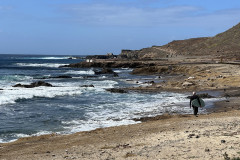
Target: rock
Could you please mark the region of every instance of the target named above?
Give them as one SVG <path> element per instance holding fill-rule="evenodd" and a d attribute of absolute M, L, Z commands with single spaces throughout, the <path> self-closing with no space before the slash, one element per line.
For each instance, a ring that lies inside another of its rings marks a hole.
<path fill-rule="evenodd" d="M 113 74 L 114 77 L 118 77 L 118 75 L 115 71 Z"/>
<path fill-rule="evenodd" d="M 188 80 L 193 79 L 195 79 L 195 77 L 189 77 Z"/>
<path fill-rule="evenodd" d="M 184 82 L 182 85 L 183 87 L 195 85 L 193 83 L 189 82 Z"/>
<path fill-rule="evenodd" d="M 226 141 L 225 140 L 221 140 L 221 143 L 225 143 Z"/>
<path fill-rule="evenodd" d="M 90 84 L 92 85 L 83 85 L 79 87 L 94 87 L 94 85 Z"/>
<path fill-rule="evenodd" d="M 111 74 L 115 73 L 112 69 L 108 68 L 104 68 L 100 71 L 94 71 L 96 75 L 103 74 Z"/>
<path fill-rule="evenodd" d="M 96 75 L 105 74 L 113 74 L 114 77 L 118 77 L 118 74 L 111 69 L 109 68 L 103 68 L 102 70 L 98 71 L 94 70 L 96 71 L 94 71 Z"/>
<path fill-rule="evenodd" d="M 210 149 L 206 148 L 205 151 L 206 152 L 210 152 Z"/>
<path fill-rule="evenodd" d="M 19 84 L 14 85 L 13 87 L 17 87 L 28 88 L 32 88 L 42 86 L 51 87 L 53 86 L 49 83 L 42 81 L 36 81 L 38 82 L 34 82 L 29 85 L 25 85 Z"/>
<path fill-rule="evenodd" d="M 52 76 L 48 77 L 38 78 L 36 79 L 44 79 L 57 78 L 73 78 L 71 76 L 63 75 L 59 76 Z"/>
<path fill-rule="evenodd" d="M 106 90 L 111 92 L 114 93 L 127 93 L 127 91 L 123 89 L 115 88 L 109 88 L 111 89 L 106 89 Z"/>
<path fill-rule="evenodd" d="M 188 138 L 191 138 L 196 135 L 194 134 L 190 134 L 189 133 Z"/>
<path fill-rule="evenodd" d="M 148 82 L 144 82 L 144 84 L 154 84 L 156 82 L 152 81 L 146 81 Z"/>

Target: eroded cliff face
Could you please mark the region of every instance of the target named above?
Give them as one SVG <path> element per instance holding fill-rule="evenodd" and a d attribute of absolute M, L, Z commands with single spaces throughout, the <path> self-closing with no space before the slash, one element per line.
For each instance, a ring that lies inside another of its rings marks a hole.
<path fill-rule="evenodd" d="M 165 45 L 161 46 L 153 46 L 148 48 L 144 48 L 140 50 L 122 50 L 122 53 L 118 56 L 122 58 L 137 59 L 151 59 L 168 58 L 180 56 L 210 56 L 226 58 L 231 58 L 240 59 L 240 23 L 228 30 L 213 37 L 192 38 L 190 39 L 173 41 Z"/>
<path fill-rule="evenodd" d="M 167 55 L 171 54 L 167 51 L 163 49 L 159 46 L 153 46 L 149 48 L 144 48 L 140 50 L 122 50 L 121 54 L 119 56 L 120 58 L 137 59 L 154 59 L 165 58 L 169 56 Z"/>

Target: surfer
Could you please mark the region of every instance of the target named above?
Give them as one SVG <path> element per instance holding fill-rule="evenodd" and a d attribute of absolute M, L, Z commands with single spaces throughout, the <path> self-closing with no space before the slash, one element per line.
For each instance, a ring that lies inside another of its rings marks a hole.
<path fill-rule="evenodd" d="M 193 105 L 192 106 L 192 101 L 196 99 L 197 99 L 197 100 L 199 103 L 201 105 L 201 103 L 198 95 L 196 95 L 196 92 L 193 92 L 193 96 L 190 97 L 190 108 L 193 107 L 194 114 L 197 118 L 198 111 L 198 107 Z M 199 106 L 201 107 L 203 106 Z"/>

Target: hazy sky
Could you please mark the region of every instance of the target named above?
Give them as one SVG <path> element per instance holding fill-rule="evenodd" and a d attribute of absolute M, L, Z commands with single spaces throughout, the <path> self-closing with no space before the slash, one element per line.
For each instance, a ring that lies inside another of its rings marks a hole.
<path fill-rule="evenodd" d="M 118 55 L 122 49 L 139 49 L 156 45 L 163 45 L 173 40 L 185 39 L 196 37 L 213 36 L 230 28 L 240 22 L 240 0 L 0 0 L 0 54 L 76 54 L 80 55 L 93 54 L 105 54 L 110 51 Z"/>

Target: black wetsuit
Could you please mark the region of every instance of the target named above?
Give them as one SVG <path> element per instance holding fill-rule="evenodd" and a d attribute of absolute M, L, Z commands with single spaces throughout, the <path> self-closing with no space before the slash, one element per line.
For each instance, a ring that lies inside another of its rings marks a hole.
<path fill-rule="evenodd" d="M 199 97 L 196 95 L 194 95 L 190 97 L 190 108 L 191 108 L 191 103 L 194 99 L 198 99 L 199 104 L 201 104 L 200 101 Z M 197 115 L 198 111 L 198 107 L 194 106 L 192 106 L 193 107 L 194 115 Z"/>

